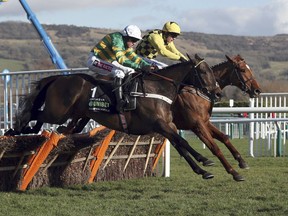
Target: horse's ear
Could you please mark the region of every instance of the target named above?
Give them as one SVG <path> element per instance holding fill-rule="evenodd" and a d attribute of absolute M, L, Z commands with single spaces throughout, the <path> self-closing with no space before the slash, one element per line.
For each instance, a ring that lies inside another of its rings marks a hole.
<path fill-rule="evenodd" d="M 228 62 L 229 61 L 233 62 L 233 60 L 227 55 L 224 56 L 227 58 Z"/>
<path fill-rule="evenodd" d="M 240 54 L 237 54 L 237 56 L 241 61 L 245 61 L 244 60 Z"/>
<path fill-rule="evenodd" d="M 190 61 L 192 61 L 192 60 L 189 54 L 187 52 L 186 54 L 187 56 Z"/>
<path fill-rule="evenodd" d="M 196 53 L 195 55 L 195 59 L 200 60 L 205 60 L 202 58 Z"/>

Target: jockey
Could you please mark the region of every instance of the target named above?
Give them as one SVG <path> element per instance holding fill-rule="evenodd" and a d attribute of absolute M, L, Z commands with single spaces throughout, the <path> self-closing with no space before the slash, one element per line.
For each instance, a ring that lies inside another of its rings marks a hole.
<path fill-rule="evenodd" d="M 151 64 L 139 57 L 135 52 L 133 48 L 133 45 L 142 38 L 141 35 L 141 30 L 135 25 L 129 25 L 124 28 L 123 32 L 117 32 L 111 33 L 107 35 L 97 44 L 93 47 L 90 53 L 87 64 L 88 68 L 94 72 L 98 74 L 114 78 L 115 96 L 116 96 L 117 104 L 116 108 L 119 113 L 122 110 L 125 102 L 122 98 L 122 80 L 125 76 L 135 72 L 134 69 L 140 69 L 145 72 L 149 72 L 153 68 Z"/>
<path fill-rule="evenodd" d="M 136 48 L 136 53 L 141 56 L 143 56 L 147 61 L 147 58 L 149 62 L 152 62 L 158 66 L 158 68 L 162 68 L 167 66 L 167 65 L 161 62 L 155 60 L 156 56 L 159 54 L 172 60 L 178 60 L 182 62 L 187 61 L 188 59 L 176 49 L 176 48 L 173 41 L 181 32 L 180 28 L 178 24 L 174 22 L 166 22 L 164 25 L 162 30 L 156 29 L 152 31 L 151 31 L 146 35 L 143 38 Z"/>

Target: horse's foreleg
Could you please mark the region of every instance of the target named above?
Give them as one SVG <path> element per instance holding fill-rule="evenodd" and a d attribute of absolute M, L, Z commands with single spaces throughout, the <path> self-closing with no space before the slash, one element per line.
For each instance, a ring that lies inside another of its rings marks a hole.
<path fill-rule="evenodd" d="M 233 169 L 233 168 L 229 163 L 224 156 L 222 152 L 213 139 L 211 135 L 211 133 L 208 127 L 203 123 L 199 122 L 197 129 L 197 130 L 194 131 L 196 134 L 201 140 L 201 141 L 205 143 L 205 144 L 210 150 L 220 161 L 228 173 L 232 175 L 234 180 L 237 181 L 243 181 L 244 179 L 237 171 Z"/>
<path fill-rule="evenodd" d="M 236 160 L 238 161 L 239 165 L 240 168 L 244 169 L 248 169 L 249 167 L 248 165 L 244 160 L 241 155 L 237 150 L 232 144 L 230 141 L 228 136 L 224 134 L 217 128 L 212 124 L 209 122 L 208 126 L 210 129 L 212 137 L 216 139 L 225 144 L 225 145 L 229 150 L 235 159 Z"/>
<path fill-rule="evenodd" d="M 183 156 L 195 173 L 200 174 L 205 179 L 213 178 L 214 176 L 206 171 L 200 168 L 193 160 L 190 156 L 188 150 L 186 149 L 191 148 L 187 141 L 177 134 L 175 125 L 174 124 L 173 130 L 164 120 L 160 119 L 156 122 L 156 123 L 154 127 L 154 131 L 162 135 L 168 139 L 178 152 L 181 156 Z"/>

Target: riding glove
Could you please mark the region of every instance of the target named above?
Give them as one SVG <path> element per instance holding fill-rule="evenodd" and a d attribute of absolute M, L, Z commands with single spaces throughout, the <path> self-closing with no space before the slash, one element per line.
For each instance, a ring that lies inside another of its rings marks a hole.
<path fill-rule="evenodd" d="M 180 57 L 179 61 L 183 63 L 183 62 L 187 62 L 187 60 L 185 58 L 181 57 Z"/>
<path fill-rule="evenodd" d="M 141 71 L 145 74 L 150 74 L 151 70 L 151 66 L 149 65 L 145 65 L 141 67 Z"/>

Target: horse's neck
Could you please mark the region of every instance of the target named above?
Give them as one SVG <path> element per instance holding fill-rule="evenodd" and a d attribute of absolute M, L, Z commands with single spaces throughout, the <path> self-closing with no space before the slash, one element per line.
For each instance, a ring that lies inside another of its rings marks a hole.
<path fill-rule="evenodd" d="M 222 63 L 213 67 L 213 72 L 216 80 L 219 84 L 221 89 L 223 89 L 227 86 L 232 84 L 230 78 L 234 68 L 232 64 L 228 62 L 223 62 L 225 63 Z"/>
<path fill-rule="evenodd" d="M 176 82 L 182 82 L 185 78 L 187 74 L 188 74 L 190 70 L 191 72 L 190 65 L 187 61 L 186 63 L 180 63 L 169 66 L 162 69 L 158 71 L 157 70 L 157 74 L 162 75 L 160 76 L 166 77 L 175 81 Z"/>
<path fill-rule="evenodd" d="M 183 64 L 178 64 L 166 67 L 156 72 L 157 75 L 151 75 L 145 79 L 143 80 L 147 83 L 151 83 L 151 86 L 157 86 L 157 88 L 160 92 L 158 93 L 161 93 L 161 91 L 168 92 L 176 92 L 179 90 L 175 88 L 180 86 L 175 86 L 175 84 L 182 83 L 187 75 L 191 69 L 188 64 L 182 63 Z"/>

